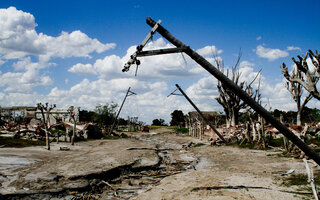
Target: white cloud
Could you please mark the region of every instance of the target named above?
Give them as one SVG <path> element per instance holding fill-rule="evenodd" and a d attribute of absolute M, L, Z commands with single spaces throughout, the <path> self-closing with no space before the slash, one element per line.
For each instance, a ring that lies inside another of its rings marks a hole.
<path fill-rule="evenodd" d="M 95 52 L 100 53 L 115 47 L 115 43 L 103 44 L 96 39 L 91 39 L 85 34 L 78 30 L 68 33 L 63 31 L 60 36 L 56 37 L 49 36 L 42 33 L 37 33 L 35 29 L 37 25 L 34 17 L 32 14 L 18 10 L 14 7 L 10 7 L 7 9 L 0 9 L 0 54 L 2 54 L 4 59 L 12 59 L 21 58 L 27 55 L 33 55 L 40 56 L 39 60 L 47 61 L 52 57 L 58 57 L 62 58 L 71 57 L 89 57 L 89 53 Z"/>
<path fill-rule="evenodd" d="M 90 64 L 83 64 L 79 63 L 71 67 L 68 71 L 74 73 L 84 75 L 95 75 L 96 73 L 92 65 Z"/>
<path fill-rule="evenodd" d="M 201 79 L 186 89 L 186 93 L 189 97 L 197 106 L 200 110 L 207 111 L 220 111 L 223 109 L 219 105 L 215 99 L 215 98 L 219 96 L 217 89 L 217 79 L 212 76 L 208 76 L 208 77 L 201 78 Z"/>
<path fill-rule="evenodd" d="M 289 51 L 297 50 L 301 51 L 301 48 L 299 47 L 292 46 L 288 46 L 287 49 Z"/>
<path fill-rule="evenodd" d="M 37 24 L 33 15 L 29 13 L 18 10 L 14 7 L 10 7 L 6 9 L 0 9 L 0 66 L 11 59 L 13 69 L 20 72 L 19 73 L 7 72 L 1 75 L 2 80 L 0 85 L 5 87 L 5 92 L 16 92 L 31 93 L 33 87 L 40 86 L 46 86 L 52 84 L 52 79 L 48 76 L 40 75 L 42 74 L 41 69 L 51 66 L 56 65 L 55 63 L 50 63 L 50 58 L 90 57 L 90 54 L 94 52 L 101 53 L 115 47 L 115 43 L 110 43 L 104 44 L 95 39 L 90 38 L 85 34 L 78 30 L 68 33 L 63 31 L 58 37 L 49 36 L 43 33 L 37 33 L 36 28 Z M 95 74 L 95 72 L 90 70 L 87 65 L 83 66 L 77 65 L 69 70 L 75 73 L 87 73 Z"/>
<path fill-rule="evenodd" d="M 256 54 L 260 57 L 268 59 L 269 61 L 273 61 L 277 59 L 289 56 L 289 53 L 287 51 L 279 50 L 281 49 L 276 49 L 266 48 L 261 45 L 258 45 L 255 51 L 256 51 Z"/>
<path fill-rule="evenodd" d="M 43 36 L 43 40 L 45 41 L 47 49 L 47 53 L 45 56 L 65 58 L 70 57 L 90 57 L 88 54 L 94 52 L 101 53 L 107 50 L 111 49 L 115 47 L 115 43 L 106 44 L 102 44 L 96 39 L 91 39 L 85 34 L 78 30 L 70 33 L 62 32 L 60 36 L 56 37 Z"/>
<path fill-rule="evenodd" d="M 262 38 L 263 37 L 259 36 L 255 39 L 258 41 L 262 39 Z"/>
<path fill-rule="evenodd" d="M 30 68 L 25 72 L 20 72 L 16 73 L 8 72 L 0 75 L 1 82 L 0 83 L 0 87 L 6 87 L 3 91 L 10 93 L 33 93 L 31 88 L 38 86 L 44 86 L 52 84 L 52 79 L 48 76 L 42 76 L 39 74 L 39 70 L 38 70 L 34 68 Z"/>
<path fill-rule="evenodd" d="M 198 53 L 203 56 L 208 57 L 206 56 L 213 57 L 217 55 L 222 53 L 223 51 L 224 50 L 219 50 L 215 47 L 217 46 L 207 46 L 203 48 L 197 50 L 197 54 Z"/>
<path fill-rule="evenodd" d="M 254 65 L 255 64 L 248 61 L 243 61 L 239 63 L 241 64 L 239 66 L 240 68 L 247 67 L 253 67 Z"/>

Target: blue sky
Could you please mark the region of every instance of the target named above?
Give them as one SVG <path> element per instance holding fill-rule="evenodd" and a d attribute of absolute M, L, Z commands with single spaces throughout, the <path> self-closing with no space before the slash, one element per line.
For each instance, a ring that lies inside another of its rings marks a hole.
<path fill-rule="evenodd" d="M 60 0 L 50 1 L 11 1 L 1 0 L 0 5 L 0 102 L 0 106 L 25 105 L 35 105 L 39 102 L 57 103 L 58 108 L 66 108 L 71 105 L 79 106 L 84 109 L 92 109 L 97 105 L 112 101 L 120 104 L 129 85 L 139 95 L 129 98 L 121 116 L 138 116 L 140 120 L 150 123 L 155 118 L 163 118 L 168 122 L 172 111 L 179 108 L 186 112 L 193 110 L 182 97 L 165 97 L 175 88 L 174 84 L 179 83 L 202 110 L 222 110 L 215 100 L 217 93 L 214 79 L 185 55 L 186 62 L 181 55 L 182 54 L 144 58 L 137 77 L 133 75 L 133 69 L 128 73 L 121 73 L 122 66 L 134 49 L 134 45 L 139 45 L 151 28 L 145 23 L 147 15 L 156 20 L 161 19 L 164 27 L 180 40 L 212 61 L 213 53 L 223 60 L 226 67 L 231 67 L 235 63 L 240 47 L 242 52 L 241 67 L 243 80 L 250 80 L 261 68 L 264 103 L 274 108 L 285 110 L 295 110 L 295 104 L 286 90 L 280 68 L 282 61 L 292 67 L 291 57 L 305 53 L 308 49 L 317 50 L 320 45 L 318 11 L 320 7 L 320 0 L 296 1 L 292 0 L 274 1 L 165 1 L 160 2 L 139 0 L 133 1 L 65 1 Z M 161 48 L 171 46 L 163 39 L 157 34 L 147 48 Z M 319 102 L 311 101 L 307 106 L 320 107 Z"/>

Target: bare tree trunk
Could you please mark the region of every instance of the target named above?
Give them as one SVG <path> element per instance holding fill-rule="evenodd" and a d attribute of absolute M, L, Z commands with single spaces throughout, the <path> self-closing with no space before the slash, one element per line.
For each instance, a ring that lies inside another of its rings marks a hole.
<path fill-rule="evenodd" d="M 247 122 L 246 125 L 246 136 L 248 143 L 252 143 L 252 141 L 250 133 L 250 122 Z"/>
<path fill-rule="evenodd" d="M 263 147 L 264 148 L 266 148 L 265 136 L 264 127 L 264 119 L 260 116 L 261 127 L 260 128 L 261 139 Z"/>
<path fill-rule="evenodd" d="M 301 134 L 303 141 L 306 142 L 306 138 L 309 127 L 309 126 L 306 122 L 303 130 Z"/>
<path fill-rule="evenodd" d="M 46 142 L 47 150 L 50 150 L 50 142 L 48 132 L 48 126 L 46 121 L 47 121 L 45 117 L 45 115 L 43 109 L 44 108 L 41 108 L 42 116 L 43 116 L 43 120 L 45 127 Z M 48 116 L 47 113 L 46 114 L 46 116 Z M 49 111 L 45 111 L 47 112 Z"/>
<path fill-rule="evenodd" d="M 74 145 L 75 136 L 76 130 L 76 122 L 74 118 L 74 123 L 73 132 L 71 140 L 71 144 Z"/>
<path fill-rule="evenodd" d="M 231 124 L 231 120 L 227 118 L 226 121 L 226 127 L 229 128 L 230 128 Z"/>
<path fill-rule="evenodd" d="M 255 122 L 252 122 L 252 126 L 253 138 L 253 142 L 254 142 L 258 141 L 258 136 L 256 128 Z"/>
<path fill-rule="evenodd" d="M 297 114 L 297 123 L 295 123 L 299 126 L 301 126 L 301 115 L 302 109 L 298 109 Z"/>
<path fill-rule="evenodd" d="M 238 123 L 238 119 L 239 111 L 235 109 L 231 109 L 233 110 L 231 117 L 231 126 L 233 126 L 233 127 L 237 125 Z"/>

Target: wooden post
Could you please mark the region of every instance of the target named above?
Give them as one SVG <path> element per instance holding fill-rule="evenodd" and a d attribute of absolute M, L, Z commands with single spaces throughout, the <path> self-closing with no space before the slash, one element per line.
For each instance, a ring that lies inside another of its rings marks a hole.
<path fill-rule="evenodd" d="M 183 43 L 177 39 L 172 35 L 164 28 L 159 24 L 156 31 L 166 39 L 178 48 L 189 48 L 184 52 L 189 56 L 196 62 L 200 65 L 216 78 L 229 89 L 235 93 L 246 103 L 265 119 L 266 121 L 270 123 L 276 128 L 291 141 L 296 145 L 303 151 L 304 151 L 306 155 L 313 159 L 320 166 L 320 157 L 317 153 L 290 131 L 287 127 L 282 124 L 277 120 L 264 108 L 252 98 L 244 91 L 237 85 L 209 62 L 204 58 Z M 148 17 L 146 22 L 149 26 L 154 27 L 157 23 L 149 17 Z"/>

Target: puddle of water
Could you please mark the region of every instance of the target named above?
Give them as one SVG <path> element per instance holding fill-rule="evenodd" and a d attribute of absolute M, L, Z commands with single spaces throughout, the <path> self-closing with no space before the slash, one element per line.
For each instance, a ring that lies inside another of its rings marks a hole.
<path fill-rule="evenodd" d="M 0 171 L 8 171 L 9 169 L 12 170 L 12 169 L 21 167 L 32 164 L 34 162 L 29 159 L 24 158 L 20 157 L 12 156 L 11 157 L 5 156 L 0 156 Z"/>
<path fill-rule="evenodd" d="M 199 159 L 199 161 L 195 167 L 197 170 L 204 169 L 206 169 L 209 165 L 208 160 L 207 162 L 206 158 L 202 157 Z"/>

